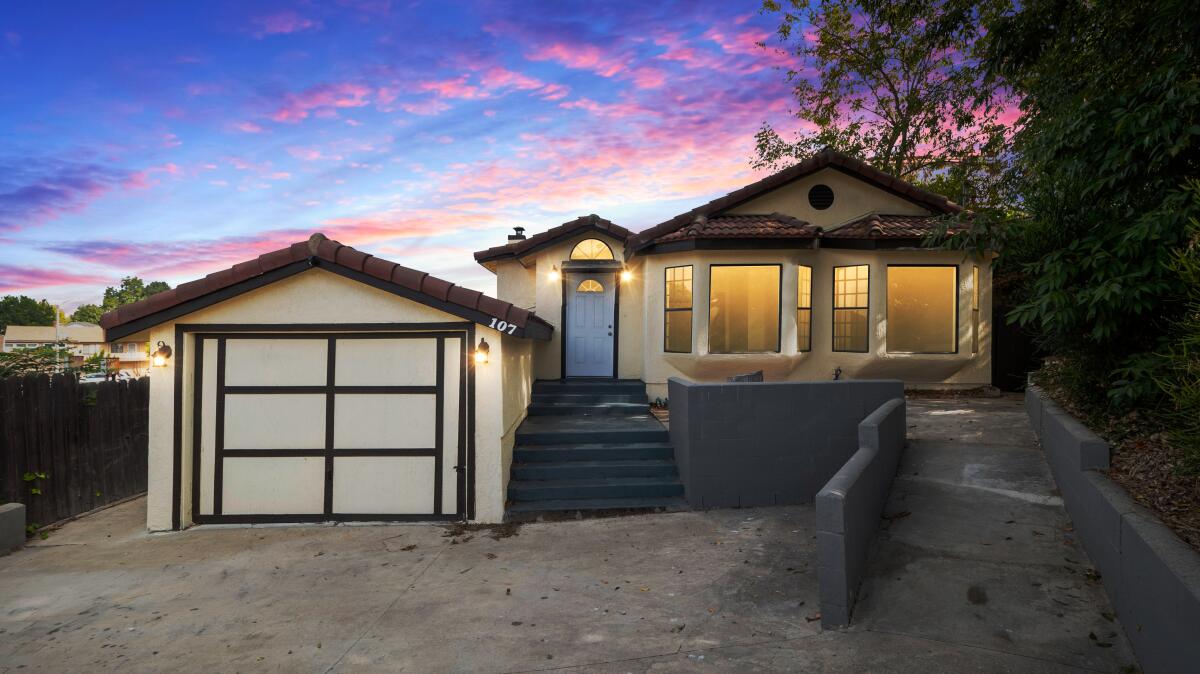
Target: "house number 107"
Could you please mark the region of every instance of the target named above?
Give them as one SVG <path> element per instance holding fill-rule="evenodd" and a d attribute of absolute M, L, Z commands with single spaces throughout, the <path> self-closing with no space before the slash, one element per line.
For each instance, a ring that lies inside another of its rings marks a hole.
<path fill-rule="evenodd" d="M 514 334 L 517 326 L 496 318 L 492 318 L 489 327 L 501 332 L 506 332 L 511 335 Z"/>

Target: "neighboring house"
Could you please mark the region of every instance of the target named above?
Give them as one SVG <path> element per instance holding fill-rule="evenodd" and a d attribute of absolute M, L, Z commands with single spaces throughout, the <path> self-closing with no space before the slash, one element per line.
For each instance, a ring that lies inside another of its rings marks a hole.
<path fill-rule="evenodd" d="M 665 397 L 668 377 L 705 381 L 762 370 L 766 380 L 818 380 L 835 378 L 898 378 L 915 387 L 973 387 L 990 384 L 990 341 L 991 279 L 989 261 L 960 251 L 926 249 L 921 242 L 942 219 L 963 210 L 953 202 L 882 173 L 858 160 L 827 150 L 795 166 L 636 234 L 597 216 L 587 216 L 527 238 L 519 231 L 507 244 L 475 253 L 476 260 L 497 274 L 497 297 L 535 312 L 556 328 L 550 341 L 533 348 L 536 378 L 609 377 L 644 380 L 652 397 Z"/>
<path fill-rule="evenodd" d="M 148 528 L 177 529 L 198 523 L 424 520 L 500 521 L 513 514 L 560 510 L 665 507 L 684 503 L 667 432 L 648 412 L 646 396 L 665 397 L 668 377 L 722 381 L 728 376 L 762 370 L 767 380 L 893 377 L 919 386 L 976 386 L 988 383 L 990 282 L 987 260 L 921 246 L 921 239 L 959 206 L 828 150 L 799 165 L 638 234 L 591 215 L 526 238 L 519 229 L 506 245 L 476 253 L 477 260 L 497 273 L 497 299 L 326 239 L 321 234 L 112 311 L 100 319 L 110 341 L 138 341 L 169 357 L 151 372 Z"/>
<path fill-rule="evenodd" d="M 106 341 L 104 329 L 97 324 L 82 322 L 72 322 L 65 325 L 49 326 L 32 326 L 8 325 L 3 340 L 3 351 L 9 352 L 19 349 L 40 347 L 64 342 L 72 354 L 71 366 L 78 367 L 88 359 L 102 353 L 106 355 L 110 371 L 118 371 L 134 377 L 145 376 L 148 372 L 150 356 L 146 342 L 128 341 L 112 342 Z"/>

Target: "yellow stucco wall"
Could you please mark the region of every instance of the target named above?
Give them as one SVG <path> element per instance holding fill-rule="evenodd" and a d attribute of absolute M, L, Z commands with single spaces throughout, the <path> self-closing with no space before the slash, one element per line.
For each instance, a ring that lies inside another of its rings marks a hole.
<path fill-rule="evenodd" d="M 327 324 L 333 329 L 344 323 L 418 323 L 463 322 L 461 318 L 320 269 L 315 268 L 160 325 L 143 334 L 155 344 L 159 339 L 175 348 L 175 324 Z M 171 358 L 167 367 L 151 369 L 147 527 L 154 532 L 171 528 L 174 390 L 174 367 L 183 367 L 183 447 L 181 513 L 185 527 L 191 520 L 191 404 L 194 340 L 188 335 L 182 358 Z M 485 326 L 477 325 L 475 339 L 485 338 L 491 347 L 490 364 L 475 367 L 476 522 L 502 522 L 506 474 L 501 444 L 505 431 L 504 406 L 498 402 L 507 398 L 519 400 L 521 393 L 505 391 L 505 385 L 516 386 L 522 377 L 502 378 L 507 343 L 528 341 L 508 338 Z"/>
<path fill-rule="evenodd" d="M 731 214 L 766 214 L 779 212 L 827 229 L 847 222 L 872 212 L 892 214 L 922 215 L 929 214 L 928 210 L 835 169 L 827 168 L 797 180 L 729 210 Z M 824 184 L 830 187 L 834 194 L 833 204 L 828 209 L 818 210 L 811 208 L 808 199 L 808 192 L 815 184 Z"/>

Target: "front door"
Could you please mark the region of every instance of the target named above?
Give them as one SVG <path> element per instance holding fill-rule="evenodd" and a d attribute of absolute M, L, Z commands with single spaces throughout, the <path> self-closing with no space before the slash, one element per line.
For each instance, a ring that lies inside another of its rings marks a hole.
<path fill-rule="evenodd" d="M 611 273 L 574 273 L 566 276 L 567 281 L 565 347 L 566 377 L 613 377 L 613 364 L 615 313 L 615 275 Z"/>

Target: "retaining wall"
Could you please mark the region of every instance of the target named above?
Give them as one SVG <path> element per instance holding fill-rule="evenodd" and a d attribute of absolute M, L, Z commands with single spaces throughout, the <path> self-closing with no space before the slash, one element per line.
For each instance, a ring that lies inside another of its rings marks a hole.
<path fill-rule="evenodd" d="M 26 527 L 25 506 L 17 503 L 5 503 L 0 505 L 0 556 L 24 544 L 26 538 L 25 525 Z"/>
<path fill-rule="evenodd" d="M 695 383 L 672 377 L 669 381 L 670 435 L 688 503 L 694 508 L 739 507 L 812 503 L 821 488 L 859 448 L 859 422 L 888 400 L 903 397 L 903 383 L 898 380 L 852 380 L 848 381 Z"/>
<path fill-rule="evenodd" d="M 863 575 L 871 544 L 877 531 L 905 443 L 906 431 L 906 406 L 903 398 L 895 398 L 884 403 L 858 424 L 858 449 L 816 495 L 816 513 L 818 548 L 818 572 L 822 627 L 829 629 L 848 625 Z"/>
<path fill-rule="evenodd" d="M 1028 386 L 1025 399 L 1026 410 L 1043 447 L 1076 532 L 1099 573 L 1119 620 L 1146 674 L 1194 672 L 1200 664 L 1200 554 L 1185 544 L 1150 511 L 1135 503 L 1123 490 L 1104 474 L 1109 465 L 1109 446 L 1047 397 L 1036 386 Z"/>

